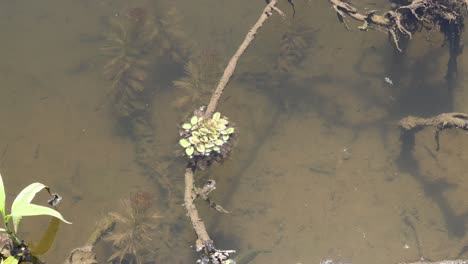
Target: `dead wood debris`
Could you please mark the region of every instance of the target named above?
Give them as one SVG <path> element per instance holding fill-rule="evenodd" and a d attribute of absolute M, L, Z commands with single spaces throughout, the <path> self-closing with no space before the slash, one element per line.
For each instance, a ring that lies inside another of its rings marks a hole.
<path fill-rule="evenodd" d="M 212 191 L 216 189 L 216 184 L 215 180 L 208 180 L 204 187 L 194 190 L 194 195 L 193 199 L 195 200 L 198 196 L 204 200 L 208 203 L 210 207 L 221 213 L 230 213 L 226 210 L 220 205 L 211 200 L 208 196 L 208 194 Z"/>
<path fill-rule="evenodd" d="M 196 247 L 197 252 L 203 251 L 201 258 L 196 262 L 203 264 L 222 264 L 232 262 L 230 256 L 236 252 L 233 250 L 220 250 L 215 248 L 214 243 L 209 236 L 204 223 L 199 216 L 198 211 L 194 203 L 194 197 L 200 196 L 204 192 L 199 192 L 194 182 L 194 175 L 196 167 L 188 164 L 185 171 L 185 183 L 184 204 L 194 230 L 197 236 Z M 240 45 L 226 67 L 220 80 L 215 90 L 212 95 L 204 116 L 207 118 L 211 117 L 216 109 L 219 100 L 221 96 L 236 68 L 239 59 L 247 49 L 255 38 L 258 31 L 263 25 L 268 18 L 272 15 L 273 11 L 277 12 L 279 15 L 284 16 L 284 13 L 276 7 L 278 0 L 271 0 L 267 5 L 254 25 L 248 32 L 244 40 Z"/>
<path fill-rule="evenodd" d="M 423 259 L 422 260 L 414 262 L 410 262 L 398 263 L 401 264 L 468 264 L 468 260 L 459 259 L 453 260 L 432 261 L 427 261 Z"/>
<path fill-rule="evenodd" d="M 385 12 L 380 15 L 377 14 L 378 10 L 371 10 L 361 14 L 355 7 L 345 0 L 329 0 L 337 15 L 340 22 L 344 23 L 345 27 L 350 30 L 346 22 L 346 17 L 350 17 L 358 21 L 362 21 L 364 25 L 357 27 L 361 30 L 366 31 L 369 29 L 377 30 L 389 34 L 398 50 L 402 51 L 399 42 L 400 37 L 406 37 L 411 39 L 413 33 L 417 32 L 424 28 L 429 28 L 438 27 L 449 42 L 454 42 L 455 46 L 451 44 L 450 46 L 458 53 L 460 52 L 462 43 L 459 37 L 463 28 L 463 14 L 466 10 L 468 6 L 466 0 L 424 0 L 402 1 L 404 3 L 400 5 L 395 4 L 393 9 Z"/>
<path fill-rule="evenodd" d="M 97 264 L 96 255 L 93 251 L 93 247 L 94 246 L 89 245 L 82 247 L 73 249 L 64 264 Z"/>
<path fill-rule="evenodd" d="M 96 255 L 94 251 L 94 246 L 100 241 L 103 236 L 114 229 L 115 225 L 115 221 L 109 216 L 103 218 L 98 222 L 96 227 L 94 231 L 91 235 L 87 242 L 84 246 L 76 248 L 72 250 L 67 258 L 64 262 L 64 264 L 94 264 L 98 263 L 96 259 Z"/>
<path fill-rule="evenodd" d="M 436 150 L 438 151 L 440 147 L 439 138 L 440 132 L 445 129 L 459 128 L 463 130 L 468 131 L 468 114 L 462 113 L 444 113 L 437 116 L 430 118 L 422 118 L 411 116 L 409 116 L 400 120 L 399 124 L 402 129 L 406 131 L 412 131 L 416 132 L 427 126 L 435 126 L 436 128 L 435 136 L 436 146 Z"/>

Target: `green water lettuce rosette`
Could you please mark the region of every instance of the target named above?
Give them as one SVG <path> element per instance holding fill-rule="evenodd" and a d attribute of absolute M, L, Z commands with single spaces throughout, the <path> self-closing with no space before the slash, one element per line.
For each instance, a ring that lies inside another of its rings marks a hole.
<path fill-rule="evenodd" d="M 184 149 L 184 154 L 190 159 L 199 159 L 222 158 L 228 153 L 231 148 L 232 139 L 236 131 L 233 125 L 229 121 L 227 117 L 222 116 L 220 112 L 214 113 L 211 118 L 205 119 L 202 112 L 198 111 L 185 122 L 181 124 L 179 145 Z"/>

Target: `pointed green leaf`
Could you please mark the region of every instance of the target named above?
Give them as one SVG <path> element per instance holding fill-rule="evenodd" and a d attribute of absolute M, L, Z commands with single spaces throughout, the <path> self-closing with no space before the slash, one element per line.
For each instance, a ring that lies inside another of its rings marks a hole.
<path fill-rule="evenodd" d="M 194 148 L 195 147 L 191 146 L 185 149 L 185 151 L 186 155 L 190 157 L 191 156 L 192 156 L 194 152 Z"/>
<path fill-rule="evenodd" d="M 28 186 L 21 191 L 15 199 L 12 204 L 11 209 L 11 213 L 10 215 L 13 221 L 14 227 L 15 232 L 18 232 L 18 226 L 23 216 L 40 215 L 48 215 L 56 217 L 65 222 L 70 223 L 64 219 L 60 213 L 53 209 L 47 207 L 31 204 L 31 202 L 37 193 L 43 189 L 48 187 L 41 183 L 33 183 Z"/>
<path fill-rule="evenodd" d="M 5 216 L 5 204 L 6 198 L 4 186 L 2 177 L 0 174 L 0 211 L 2 215 L 2 218 L 6 217 Z"/>
<path fill-rule="evenodd" d="M 43 184 L 39 183 L 33 183 L 28 186 L 21 191 L 15 199 L 12 204 L 11 211 L 15 232 L 18 232 L 18 228 L 17 230 L 18 225 L 21 220 L 21 216 L 13 216 L 13 215 L 17 209 L 25 206 L 26 205 L 30 204 L 33 199 L 38 192 L 47 187 Z"/>
<path fill-rule="evenodd" d="M 184 148 L 186 148 L 190 146 L 192 144 L 186 139 L 184 138 L 179 140 L 179 144 Z"/>
<path fill-rule="evenodd" d="M 19 207 L 15 207 L 15 208 L 14 212 L 12 209 L 12 213 L 11 215 L 13 219 L 21 219 L 21 217 L 26 216 L 44 215 L 48 215 L 59 219 L 68 224 L 72 224 L 71 223 L 64 219 L 62 215 L 57 211 L 51 208 L 34 204 L 26 204 Z"/>

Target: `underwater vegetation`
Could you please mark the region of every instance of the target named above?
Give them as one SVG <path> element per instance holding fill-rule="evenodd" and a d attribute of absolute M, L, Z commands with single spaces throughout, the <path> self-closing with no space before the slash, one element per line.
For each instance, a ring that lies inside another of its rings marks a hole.
<path fill-rule="evenodd" d="M 310 52 L 315 40 L 318 29 L 311 27 L 308 21 L 310 10 L 306 5 L 305 7 L 298 10 L 296 18 L 282 20 L 279 25 L 281 34 L 278 37 L 278 42 L 270 47 L 264 46 L 269 51 L 262 51 L 270 56 L 265 56 L 252 63 L 247 64 L 241 74 L 239 79 L 255 89 L 262 92 L 267 95 L 273 100 L 285 111 L 296 111 L 312 107 L 310 102 L 312 93 L 309 79 L 310 74 L 302 74 L 302 63 L 311 56 Z M 261 63 L 262 67 L 257 66 Z"/>
<path fill-rule="evenodd" d="M 181 61 L 186 61 L 192 44 L 185 35 L 180 25 L 182 17 L 175 8 L 154 8 L 154 12 L 150 7 L 135 7 L 119 13 L 121 15 L 109 18 L 109 27 L 106 37 L 106 43 L 101 49 L 108 59 L 104 67 L 104 72 L 111 82 L 111 92 L 108 96 L 111 100 L 111 104 L 121 129 L 127 133 L 135 143 L 136 162 L 142 167 L 143 173 L 155 180 L 166 197 L 160 201 L 171 201 L 171 182 L 167 175 L 167 164 L 163 162 L 165 153 L 158 151 L 156 137 L 154 133 L 154 126 L 151 122 L 151 105 L 153 101 L 153 97 L 157 95 L 158 84 L 166 82 L 167 75 L 154 70 L 159 67 L 176 66 L 180 68 Z"/>
<path fill-rule="evenodd" d="M 141 264 L 153 258 L 154 253 L 152 249 L 152 236 L 157 226 L 156 220 L 161 217 L 151 210 L 153 203 L 152 194 L 145 191 L 140 191 L 133 194 L 128 198 L 122 200 L 123 213 L 112 212 L 110 215 L 116 222 L 116 229 L 103 239 L 112 243 L 114 252 L 107 260 L 113 263 L 132 263 Z"/>
<path fill-rule="evenodd" d="M 130 116 L 136 111 L 144 109 L 144 105 L 139 98 L 144 90 L 144 83 L 147 78 L 147 66 L 150 62 L 148 59 L 158 33 L 154 18 L 147 14 L 145 10 L 141 8 L 132 8 L 124 15 L 114 17 L 109 21 L 110 29 L 106 37 L 106 44 L 101 48 L 104 53 L 109 59 L 104 68 L 104 73 L 112 82 L 112 91 L 114 91 L 116 111 L 120 116 Z"/>
<path fill-rule="evenodd" d="M 193 55 L 185 65 L 185 76 L 180 79 L 173 82 L 175 88 L 179 90 L 182 95 L 178 97 L 173 103 L 175 107 L 181 110 L 186 110 L 194 105 L 201 105 L 208 101 L 222 73 L 223 68 L 220 57 L 216 52 L 205 50 L 194 56 Z"/>
<path fill-rule="evenodd" d="M 204 107 L 196 110 L 189 120 L 181 125 L 179 132 L 180 137 L 179 144 L 184 149 L 184 153 L 189 159 L 192 164 L 203 170 L 214 162 L 222 162 L 228 155 L 233 146 L 234 138 L 236 130 L 231 122 L 225 116 L 221 116 L 219 112 L 214 113 L 212 117 L 208 119 L 203 118 L 204 111 Z"/>
<path fill-rule="evenodd" d="M 178 24 L 179 16 L 176 9 L 169 9 L 165 15 L 158 17 L 151 14 L 148 10 L 141 7 L 136 7 L 128 10 L 122 15 L 116 17 L 112 17 L 109 21 L 110 30 L 106 34 L 106 41 L 104 45 L 101 49 L 108 60 L 104 67 L 104 73 L 112 83 L 112 90 L 115 97 L 114 107 L 117 113 L 121 117 L 127 117 L 139 112 L 146 110 L 149 101 L 145 95 L 151 92 L 145 85 L 145 81 L 147 81 L 149 66 L 156 63 L 164 57 L 168 57 L 175 62 L 179 62 L 188 56 L 188 42 L 183 41 L 184 35 Z"/>
<path fill-rule="evenodd" d="M 302 62 L 302 61 L 306 56 L 306 51 L 310 46 L 313 39 L 311 34 L 316 31 L 305 22 L 303 17 L 298 18 L 286 21 L 286 27 L 280 43 L 280 49 L 278 59 L 276 65 L 278 70 L 284 72 L 288 72 Z"/>

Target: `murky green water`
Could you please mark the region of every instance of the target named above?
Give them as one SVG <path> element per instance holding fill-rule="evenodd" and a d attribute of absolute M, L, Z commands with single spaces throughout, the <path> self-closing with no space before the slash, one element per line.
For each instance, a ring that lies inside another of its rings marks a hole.
<path fill-rule="evenodd" d="M 222 216 L 199 202 L 199 209 L 218 247 L 244 251 L 260 249 L 272 251 L 258 255 L 252 263 L 316 263 L 327 258 L 354 263 L 393 263 L 418 260 L 421 256 L 435 260 L 459 257 L 460 250 L 467 244 L 468 179 L 465 175 L 468 139 L 461 131 L 443 131 L 441 138 L 442 149 L 436 153 L 432 129 L 427 129 L 417 134 L 413 155 L 402 154 L 398 120 L 408 114 L 427 116 L 455 110 L 444 77 L 448 54 L 436 35 L 431 43 L 425 42 L 425 33 L 418 34 L 411 42 L 407 55 L 398 61 L 384 34 L 371 32 L 346 31 L 326 1 L 296 1 L 297 15 L 294 28 L 289 26 L 290 18 L 282 19 L 275 15 L 268 21 L 242 59 L 220 105 L 220 110 L 236 123 L 241 133 L 237 147 L 228 161 L 200 174 L 200 179 L 215 178 L 219 186 L 212 197 L 232 213 Z M 220 64 L 225 64 L 263 8 L 264 1 L 131 1 L 0 1 L 0 31 L 2 38 L 0 53 L 0 119 L 4 123 L 0 132 L 0 166 L 10 202 L 19 190 L 33 181 L 46 183 L 65 197 L 60 210 L 74 225 L 62 225 L 53 249 L 44 257 L 49 263 L 61 263 L 72 249 L 84 244 L 100 218 L 112 211 L 122 212 L 120 200 L 139 190 L 151 191 L 156 200 L 151 209 L 164 216 L 155 223 L 156 231 L 148 247 L 155 250 L 158 263 L 194 263 L 193 244 L 195 239 L 182 207 L 183 159 L 176 157 L 177 125 L 188 113 L 175 107 L 173 102 L 185 93 L 173 88 L 172 81 L 183 77 L 183 61 L 176 62 L 152 55 L 163 49 L 156 43 L 147 58 L 160 58 L 148 62 L 146 87 L 153 87 L 143 117 L 152 125 L 151 142 L 139 141 L 139 134 L 117 119 L 113 109 L 111 82 L 102 71 L 109 58 L 102 53 L 110 18 L 122 16 L 140 6 L 148 14 L 159 17 L 176 8 L 185 43 L 191 47 L 190 54 L 202 50 L 218 53 Z M 24 221 L 23 236 L 28 240 L 37 239 L 48 220 L 40 217 Z M 166 175 L 172 190 L 169 206 L 166 201 L 169 194 L 161 191 L 158 173 Z M 301 37 L 299 53 L 287 53 L 284 46 L 285 39 L 296 40 Z M 110 256 L 109 242 L 101 242 L 98 251 L 101 262 Z M 375 9 L 386 8 L 386 1 L 360 3 Z M 387 75 L 394 81 L 393 87 L 383 81 Z M 290 7 L 284 3 L 280 7 L 290 15 Z M 462 77 L 466 53 L 460 59 Z M 286 56 L 295 62 L 280 61 Z"/>

